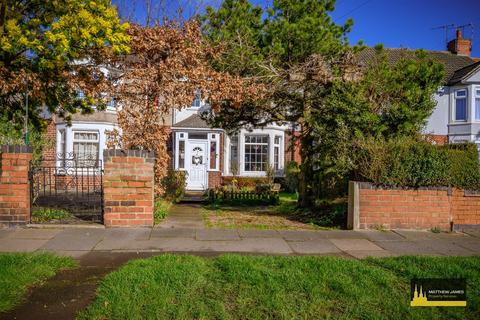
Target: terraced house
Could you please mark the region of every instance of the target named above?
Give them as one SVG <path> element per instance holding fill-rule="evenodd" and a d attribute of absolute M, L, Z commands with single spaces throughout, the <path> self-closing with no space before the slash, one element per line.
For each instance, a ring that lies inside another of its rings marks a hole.
<path fill-rule="evenodd" d="M 192 104 L 180 110 L 173 110 L 166 118 L 166 125 L 171 128 L 171 136 L 168 148 L 171 158 L 171 167 L 176 170 L 184 170 L 188 173 L 187 190 L 205 190 L 219 185 L 224 177 L 235 175 L 242 177 L 258 177 L 265 176 L 268 167 L 273 168 L 278 176 L 283 176 L 285 165 L 288 161 L 300 161 L 299 151 L 291 139 L 296 133 L 294 124 L 284 126 L 273 123 L 263 129 L 241 130 L 235 135 L 228 136 L 222 128 L 211 128 L 199 115 L 208 108 L 199 91 L 192 100 Z M 480 146 L 480 60 L 471 57 L 471 40 L 463 38 L 459 29 L 455 38 L 448 43 L 446 51 L 427 51 L 428 57 L 443 64 L 445 69 L 444 83 L 435 94 L 437 105 L 424 128 L 423 133 L 431 136 L 434 142 L 439 144 L 464 142 L 468 141 L 473 142 Z M 97 159 L 91 163 L 99 166 L 103 159 L 103 151 L 106 147 L 107 131 L 117 127 L 117 113 L 116 106 L 112 104 L 105 111 L 87 115 L 74 115 L 72 125 L 68 126 L 60 119 L 52 119 L 49 134 L 56 140 L 56 152 L 63 154 L 74 153 L 78 159 Z M 404 56 L 413 56 L 413 51 L 406 49 L 385 49 L 389 59 L 393 62 Z M 360 52 L 359 61 L 366 65 L 374 54 L 374 49 L 368 48 Z"/>

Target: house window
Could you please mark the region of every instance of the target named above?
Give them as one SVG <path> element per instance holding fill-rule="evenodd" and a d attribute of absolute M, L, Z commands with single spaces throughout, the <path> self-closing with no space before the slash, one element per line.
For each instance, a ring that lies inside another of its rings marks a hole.
<path fill-rule="evenodd" d="M 461 90 L 457 90 L 455 93 L 455 120 L 458 121 L 466 121 L 467 119 L 467 90 L 463 89 Z"/>
<path fill-rule="evenodd" d="M 475 94 L 475 120 L 476 120 L 480 121 L 480 89 L 476 89 Z"/>
<path fill-rule="evenodd" d="M 209 164 L 209 168 L 212 170 L 217 170 L 218 168 L 218 143 L 218 139 L 219 135 L 217 134 L 210 134 L 210 145 Z"/>
<path fill-rule="evenodd" d="M 269 142 L 268 144 L 269 136 L 267 135 L 245 135 L 245 158 L 244 171 L 266 171 L 268 162 L 268 158 Z"/>
<path fill-rule="evenodd" d="M 179 143 L 178 161 L 178 168 L 180 169 L 184 169 L 185 167 L 185 142 L 184 140 L 180 140 Z"/>
<path fill-rule="evenodd" d="M 281 140 L 282 140 L 281 136 L 275 136 L 274 139 L 274 168 L 275 170 L 279 170 L 280 168 L 280 150 Z"/>
<path fill-rule="evenodd" d="M 208 137 L 207 133 L 188 133 L 188 138 L 191 139 L 202 140 L 206 140 Z"/>
<path fill-rule="evenodd" d="M 77 91 L 77 98 L 81 100 L 85 99 L 86 97 L 86 96 L 83 90 L 79 89 Z"/>
<path fill-rule="evenodd" d="M 76 165 L 79 167 L 95 167 L 98 165 L 99 149 L 99 133 L 92 131 L 74 131 L 73 135 L 73 150 L 76 161 Z"/>
<path fill-rule="evenodd" d="M 229 170 L 231 174 L 236 175 L 238 174 L 238 158 L 239 160 L 238 153 L 238 134 L 234 136 L 230 137 L 230 161 L 229 166 L 230 164 Z"/>
<path fill-rule="evenodd" d="M 106 107 L 108 110 L 115 110 L 116 107 L 116 103 L 115 98 L 112 98 L 107 102 Z"/>
<path fill-rule="evenodd" d="M 196 90 L 195 93 L 194 99 L 191 106 L 193 108 L 199 108 L 201 105 L 201 95 L 200 90 Z"/>
<path fill-rule="evenodd" d="M 66 152 L 66 133 L 65 129 L 60 129 L 59 132 L 59 152 L 57 156 L 58 160 L 60 160 L 60 166 L 63 167 L 65 166 Z"/>

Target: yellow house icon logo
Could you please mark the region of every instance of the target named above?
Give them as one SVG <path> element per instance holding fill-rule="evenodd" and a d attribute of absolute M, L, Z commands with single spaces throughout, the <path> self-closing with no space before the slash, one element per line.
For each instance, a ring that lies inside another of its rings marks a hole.
<path fill-rule="evenodd" d="M 411 301 L 410 306 L 415 307 L 427 307 L 440 306 L 461 307 L 465 307 L 466 305 L 466 301 L 445 301 L 447 300 L 435 301 L 436 300 L 429 301 L 427 297 L 426 292 L 424 292 L 422 287 L 421 285 L 419 291 L 417 290 L 417 286 L 415 283 L 415 288 L 413 297 Z"/>

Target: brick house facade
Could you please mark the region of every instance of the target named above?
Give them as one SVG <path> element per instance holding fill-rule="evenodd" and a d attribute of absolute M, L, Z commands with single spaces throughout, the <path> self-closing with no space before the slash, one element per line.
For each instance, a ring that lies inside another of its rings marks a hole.
<path fill-rule="evenodd" d="M 200 114 L 210 108 L 204 102 L 199 94 L 195 94 L 192 105 L 181 110 L 174 110 L 163 118 L 163 123 L 171 132 L 167 148 L 171 159 L 167 165 L 170 169 L 187 171 L 187 190 L 205 190 L 222 184 L 222 180 L 233 175 L 256 178 L 265 176 L 268 167 L 273 167 L 277 176 L 284 176 L 286 164 L 290 161 L 301 162 L 298 126 L 294 124 L 280 125 L 273 123 L 265 127 L 249 130 L 243 129 L 234 134 L 230 134 L 219 128 L 211 128 L 202 118 Z M 444 65 L 445 73 L 444 83 L 434 95 L 437 105 L 427 121 L 422 133 L 430 137 L 431 143 L 440 144 L 470 141 L 480 145 L 480 63 L 470 57 L 471 42 L 458 31 L 455 39 L 448 44 L 449 51 L 427 51 L 427 57 Z M 98 159 L 98 164 L 102 165 L 108 130 L 118 129 L 116 108 L 112 105 L 105 111 L 87 115 L 73 115 L 71 127 L 58 118 L 52 118 L 47 134 L 55 140 L 55 152 L 47 151 L 46 156 L 57 154 L 74 154 L 78 157 L 88 156 Z M 413 57 L 413 51 L 406 49 L 384 49 L 390 61 L 394 62 L 404 57 Z M 359 63 L 365 67 L 375 56 L 375 49 L 367 48 L 359 53 Z"/>

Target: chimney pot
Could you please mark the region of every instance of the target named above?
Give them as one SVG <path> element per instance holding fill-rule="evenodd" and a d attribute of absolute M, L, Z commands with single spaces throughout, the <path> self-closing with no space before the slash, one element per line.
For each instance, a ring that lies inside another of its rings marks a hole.
<path fill-rule="evenodd" d="M 462 39 L 462 33 L 461 29 L 457 29 L 456 32 L 456 39 Z"/>

